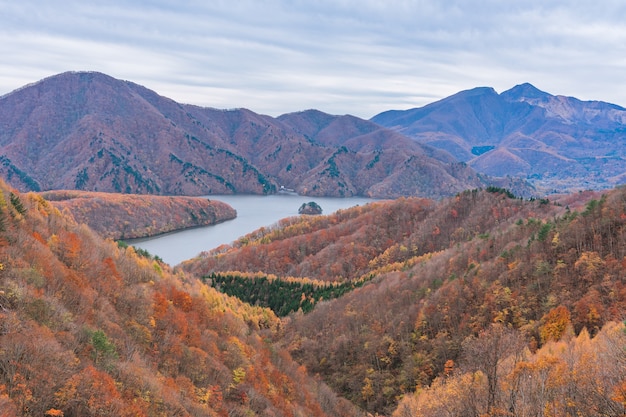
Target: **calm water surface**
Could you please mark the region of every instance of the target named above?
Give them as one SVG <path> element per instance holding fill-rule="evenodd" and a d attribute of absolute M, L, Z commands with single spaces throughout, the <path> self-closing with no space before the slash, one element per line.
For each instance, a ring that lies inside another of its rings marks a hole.
<path fill-rule="evenodd" d="M 375 200 L 364 198 L 336 198 L 303 196 L 282 194 L 268 196 L 246 195 L 231 195 L 209 196 L 210 199 L 222 201 L 232 206 L 237 212 L 237 217 L 232 220 L 211 226 L 184 230 L 146 239 L 131 240 L 129 243 L 160 257 L 166 262 L 173 265 L 194 257 L 201 252 L 209 250 L 224 244 L 229 244 L 246 234 L 264 226 L 271 226 L 281 219 L 286 217 L 297 216 L 299 207 L 304 203 L 315 201 L 323 210 L 323 214 L 330 214 L 338 210 L 368 203 Z"/>

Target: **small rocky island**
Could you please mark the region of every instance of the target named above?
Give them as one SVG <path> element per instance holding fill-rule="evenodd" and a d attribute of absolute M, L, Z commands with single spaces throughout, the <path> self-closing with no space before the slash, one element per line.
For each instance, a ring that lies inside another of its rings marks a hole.
<path fill-rule="evenodd" d="M 303 203 L 298 210 L 299 215 L 300 214 L 313 215 L 317 215 L 322 214 L 322 208 L 316 203 L 312 201 L 307 203 Z"/>

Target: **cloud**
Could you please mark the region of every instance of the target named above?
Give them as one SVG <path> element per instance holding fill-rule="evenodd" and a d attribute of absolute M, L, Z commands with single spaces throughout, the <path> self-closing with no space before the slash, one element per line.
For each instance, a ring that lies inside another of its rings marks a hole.
<path fill-rule="evenodd" d="M 122 1 L 94 2 L 68 1 L 61 7 L 43 0 L 29 0 L 4 3 L 0 23 L 0 95 L 26 84 L 66 70 L 94 70 L 136 82 L 178 101 L 219 108 L 245 107 L 271 115 L 311 108 L 334 113 L 370 117 L 383 110 L 418 107 L 461 90 L 478 86 L 493 86 L 498 92 L 527 81 L 548 92 L 626 104 L 626 92 L 618 88 L 626 71 L 626 29 L 622 22 L 626 9 L 619 1 L 604 1 L 602 7 L 583 1 L 544 1 L 504 2 L 497 0 L 455 0 L 444 2 L 432 0 L 320 0 L 313 2 L 301 0 L 157 1 Z"/>

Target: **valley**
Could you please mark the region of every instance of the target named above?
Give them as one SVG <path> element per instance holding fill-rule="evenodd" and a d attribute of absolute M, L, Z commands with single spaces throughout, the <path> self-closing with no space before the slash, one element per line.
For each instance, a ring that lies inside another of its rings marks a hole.
<path fill-rule="evenodd" d="M 626 189 L 563 195 L 554 200 L 520 199 L 505 189 L 470 190 L 440 201 L 412 198 L 373 202 L 327 215 L 292 217 L 173 267 L 129 247 L 118 245 L 69 218 L 36 193 L 20 194 L 1 183 L 0 304 L 1 308 L 0 406 L 26 416 L 25 410 L 60 411 L 69 415 L 95 414 L 89 406 L 121 415 L 169 414 L 182 410 L 191 415 L 228 415 L 235 411 L 289 415 L 294 406 L 308 415 L 437 415 L 450 406 L 462 413 L 496 414 L 498 409 L 533 410 L 541 403 L 561 412 L 599 410 L 615 417 L 624 411 L 623 393 L 626 333 L 622 322 L 626 304 Z M 550 389 L 540 392 L 519 378 L 548 378 Z M 491 345 L 497 355 L 492 363 L 478 351 Z M 559 402 L 561 391 L 579 393 Z M 584 369 L 585 380 L 573 376 Z M 150 397 L 156 389 L 162 401 Z"/>
<path fill-rule="evenodd" d="M 298 216 L 298 207 L 310 201 L 311 197 L 299 196 L 288 194 L 262 195 L 221 195 L 211 196 L 211 200 L 225 203 L 237 211 L 237 216 L 233 219 L 206 227 L 188 229 L 149 238 L 128 240 L 128 243 L 159 257 L 173 266 L 219 246 L 230 244 L 261 228 L 270 229 L 277 226 L 281 219 Z M 341 198 L 315 197 L 314 201 L 322 208 L 324 214 L 330 214 L 338 210 L 346 209 L 354 206 L 367 204 L 376 200 L 367 198 L 351 197 Z"/>
<path fill-rule="evenodd" d="M 229 247 L 220 248 L 183 263 L 182 270 L 204 277 L 222 291 L 242 296 L 245 288 L 258 288 L 253 294 L 263 294 L 262 286 L 281 281 L 287 289 L 296 281 L 321 290 L 351 284 L 355 289 L 338 297 L 302 292 L 301 311 L 286 318 L 284 334 L 278 341 L 312 372 L 321 375 L 334 390 L 369 412 L 391 415 L 398 406 L 398 399 L 417 389 L 415 396 L 422 405 L 422 392 L 433 383 L 433 396 L 445 394 L 447 374 L 461 381 L 473 369 L 492 379 L 485 367 L 472 368 L 475 354 L 470 353 L 470 345 L 498 343 L 503 331 L 517 346 L 502 345 L 501 364 L 494 364 L 493 372 L 516 376 L 509 354 L 534 364 L 536 349 L 555 343 L 573 343 L 570 334 L 588 338 L 600 334 L 606 324 L 623 320 L 626 303 L 624 264 L 626 260 L 626 189 L 620 188 L 603 195 L 589 194 L 563 196 L 558 200 L 524 201 L 502 190 L 468 191 L 436 203 L 428 200 L 406 199 L 374 203 L 329 216 L 284 220 L 278 229 L 261 231 Z M 491 408 L 511 408 L 510 398 L 523 393 L 503 382 L 483 397 L 474 397 L 476 403 L 458 404 L 488 413 Z M 622 369 L 609 378 L 619 391 L 626 375 Z M 471 396 L 486 388 L 487 380 L 474 380 L 474 394 L 456 394 Z M 254 305 L 282 308 L 283 304 L 261 298 Z M 623 326 L 617 326 L 610 337 L 624 338 Z M 552 352 L 553 367 L 564 359 Z M 535 402 L 520 403 L 514 406 L 532 408 Z M 442 404 L 429 415 L 437 415 L 447 404 Z M 572 407 L 580 409 L 586 406 L 582 399 Z M 407 402 L 403 407 L 413 410 L 419 406 Z M 615 359 L 624 363 L 623 350 Z M 583 390 L 574 380 L 566 383 Z M 612 403 L 616 410 L 624 406 Z"/>
<path fill-rule="evenodd" d="M 369 120 L 308 110 L 274 118 L 243 109 L 221 110 L 180 104 L 136 84 L 93 72 L 71 72 L 53 76 L 0 97 L 0 415 L 5 416 L 388 416 L 623 416 L 626 411 L 626 265 L 625 111 L 621 106 L 552 95 L 525 83 L 499 94 L 487 86 L 467 90 L 421 108 L 385 112 Z M 218 246 L 206 243 L 175 261 L 117 240 L 161 234 L 188 227 L 181 240 L 167 240 L 162 249 L 173 254 L 206 225 L 221 234 Z M 251 219 L 245 230 L 225 239 L 227 225 Z M 308 206 L 323 214 L 297 214 Z"/>

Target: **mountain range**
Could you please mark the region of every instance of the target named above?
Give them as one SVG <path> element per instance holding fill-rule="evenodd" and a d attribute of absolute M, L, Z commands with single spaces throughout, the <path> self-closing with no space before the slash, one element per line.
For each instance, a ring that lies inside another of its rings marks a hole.
<path fill-rule="evenodd" d="M 449 152 L 458 160 L 466 163 L 480 173 L 498 177 L 507 175 L 526 178 L 543 192 L 566 191 L 609 188 L 626 182 L 626 108 L 599 101 L 582 101 L 575 98 L 548 94 L 525 82 L 499 94 L 492 88 L 482 87 L 464 91 L 423 107 L 400 111 L 386 111 L 370 120 L 411 137 L 421 144 L 429 145 Z"/>
<path fill-rule="evenodd" d="M 314 110 L 284 115 L 278 118 L 260 115 L 246 109 L 220 110 L 177 103 L 137 84 L 94 72 L 68 72 L 45 79 L 17 90 L 0 98 L 0 174 L 12 185 L 21 190 L 77 189 L 91 191 L 177 195 L 197 195 L 243 193 L 276 193 L 282 186 L 306 195 L 391 197 L 405 195 L 437 197 L 485 185 L 488 181 L 443 151 L 418 143 L 395 131 L 353 116 L 332 116 Z"/>
<path fill-rule="evenodd" d="M 0 175 L 19 190 L 73 189 L 143 194 L 198 195 L 241 193 L 265 194 L 278 192 L 283 187 L 310 196 L 365 196 L 385 198 L 402 196 L 443 197 L 465 190 L 493 185 L 511 189 L 515 194 L 524 196 L 589 189 L 605 189 L 626 182 L 626 109 L 613 104 L 552 95 L 525 83 L 499 94 L 491 87 L 481 87 L 461 92 L 420 108 L 386 111 L 367 121 L 350 115 L 336 116 L 313 110 L 290 113 L 274 118 L 244 109 L 222 110 L 178 103 L 132 82 L 119 80 L 98 72 L 67 72 L 41 80 L 0 97 Z"/>
<path fill-rule="evenodd" d="M 126 218 L 113 214 L 118 221 L 138 223 L 133 215 L 164 223 L 151 210 L 172 203 L 178 207 L 160 211 L 162 216 L 190 209 L 189 217 L 202 210 L 213 220 L 231 215 L 227 207 L 176 198 L 105 197 L 117 208 L 105 207 L 102 194 L 81 192 L 21 193 L 13 187 L 43 190 L 56 187 L 161 193 L 275 192 L 280 185 L 317 193 L 442 193 L 486 179 L 471 168 L 477 157 L 457 162 L 448 151 L 419 143 L 398 131 L 409 125 L 397 112 L 376 117 L 394 129 L 349 116 L 330 116 L 314 110 L 272 118 L 244 110 L 222 111 L 178 104 L 135 84 L 94 73 L 66 73 L 0 97 L 0 141 L 2 173 L 15 185 L 0 184 L 0 416 L 325 416 L 582 415 L 624 416 L 626 409 L 626 337 L 626 187 L 536 199 L 518 199 L 506 188 L 469 189 L 441 199 L 407 198 L 379 201 L 326 215 L 291 217 L 172 268 L 154 256 L 102 237 L 80 221 L 77 211 L 96 218 L 127 210 Z M 552 97 L 527 85 L 499 94 L 486 88 L 464 92 L 416 112 L 442 126 L 442 137 L 467 129 L 458 142 L 458 159 L 471 137 L 470 155 L 484 156 L 502 147 L 498 132 L 556 132 L 571 122 L 573 133 L 587 122 L 587 136 L 615 155 L 622 155 L 621 108 L 603 103 L 579 103 L 574 99 Z M 527 111 L 534 117 L 511 116 L 514 109 Z M 584 147 L 570 143 L 570 154 Z"/>

